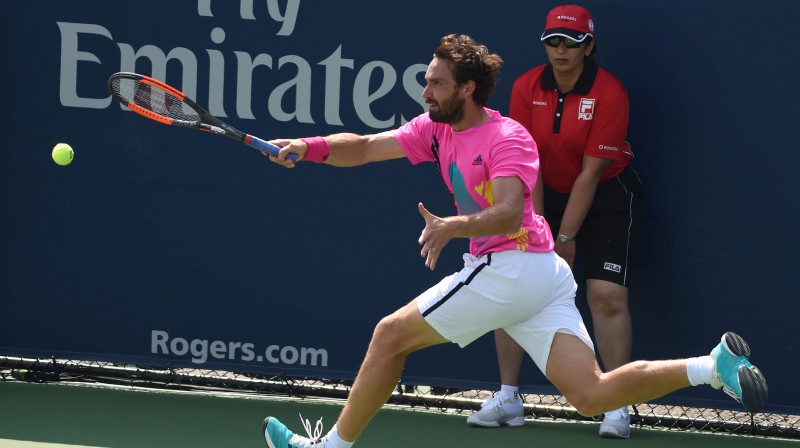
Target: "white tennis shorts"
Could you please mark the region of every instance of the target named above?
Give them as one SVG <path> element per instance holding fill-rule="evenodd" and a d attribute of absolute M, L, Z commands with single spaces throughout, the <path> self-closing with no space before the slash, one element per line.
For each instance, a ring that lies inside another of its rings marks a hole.
<path fill-rule="evenodd" d="M 489 254 L 477 258 L 469 254 L 464 255 L 465 267 L 460 271 L 445 278 L 415 299 L 419 310 L 428 323 L 445 338 L 464 347 L 486 333 L 502 327 L 533 359 L 540 370 L 546 374 L 546 366 L 555 332 L 572 334 L 578 337 L 594 350 L 593 344 L 580 314 L 575 304 L 576 284 L 568 264 L 554 252 L 532 253 L 513 250 Z"/>

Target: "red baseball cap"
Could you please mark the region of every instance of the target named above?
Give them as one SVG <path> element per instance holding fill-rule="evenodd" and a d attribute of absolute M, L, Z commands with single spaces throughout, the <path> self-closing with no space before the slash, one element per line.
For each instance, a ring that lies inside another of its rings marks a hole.
<path fill-rule="evenodd" d="M 583 7 L 576 5 L 562 5 L 554 8 L 548 13 L 545 28 L 541 38 L 542 41 L 553 36 L 563 36 L 581 42 L 585 40 L 587 36 L 594 38 L 594 24 L 588 11 Z"/>

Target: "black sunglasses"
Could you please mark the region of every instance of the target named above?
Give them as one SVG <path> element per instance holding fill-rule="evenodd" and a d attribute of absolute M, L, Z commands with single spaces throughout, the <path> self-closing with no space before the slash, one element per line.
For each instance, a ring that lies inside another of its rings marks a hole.
<path fill-rule="evenodd" d="M 545 44 L 551 47 L 558 47 L 564 41 L 566 48 L 570 49 L 579 48 L 583 42 L 574 40 L 563 36 L 553 36 L 544 40 Z"/>

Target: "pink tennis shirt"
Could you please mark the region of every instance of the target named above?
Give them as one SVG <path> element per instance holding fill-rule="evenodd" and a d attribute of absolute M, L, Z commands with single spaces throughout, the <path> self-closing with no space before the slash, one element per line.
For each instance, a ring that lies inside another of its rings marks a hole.
<path fill-rule="evenodd" d="M 476 213 L 493 205 L 492 180 L 501 177 L 518 177 L 524 185 L 524 212 L 520 229 L 512 234 L 475 237 L 470 237 L 470 253 L 477 257 L 493 252 L 516 250 L 531 252 L 546 252 L 552 250 L 554 246 L 552 235 L 544 218 L 534 213 L 531 195 L 538 175 L 539 159 L 536 145 L 529 133 L 523 126 L 491 109 L 484 109 L 491 115 L 490 119 L 478 126 L 461 131 L 454 131 L 448 124 L 433 122 L 426 112 L 393 131 L 394 136 L 412 163 L 435 162 L 446 185 L 454 199 L 459 215 L 468 215 Z"/>

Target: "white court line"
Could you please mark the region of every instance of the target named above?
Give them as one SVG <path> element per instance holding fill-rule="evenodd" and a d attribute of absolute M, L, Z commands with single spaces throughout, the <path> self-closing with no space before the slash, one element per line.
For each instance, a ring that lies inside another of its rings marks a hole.
<path fill-rule="evenodd" d="M 82 445 L 73 445 L 53 443 L 38 442 L 4 439 L 0 439 L 0 448 L 71 448 L 103 448 L 101 447 L 93 447 Z"/>

